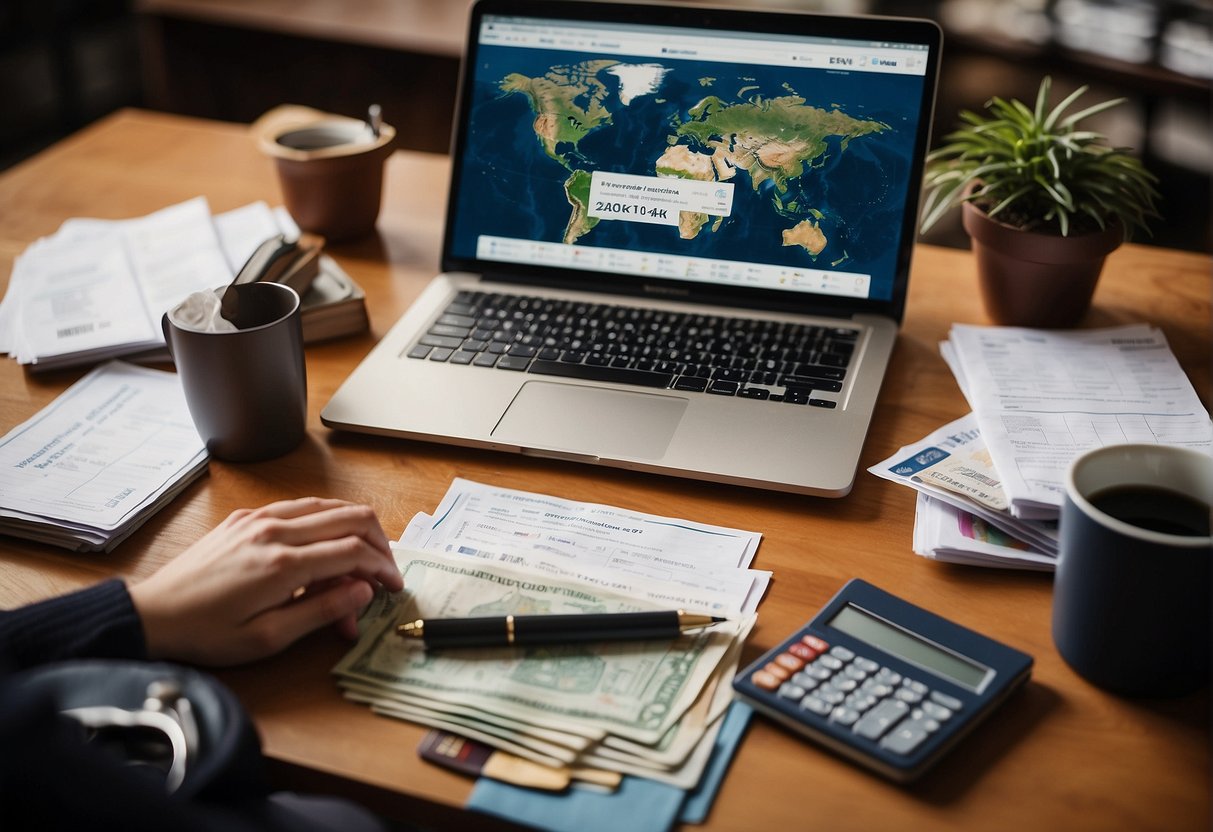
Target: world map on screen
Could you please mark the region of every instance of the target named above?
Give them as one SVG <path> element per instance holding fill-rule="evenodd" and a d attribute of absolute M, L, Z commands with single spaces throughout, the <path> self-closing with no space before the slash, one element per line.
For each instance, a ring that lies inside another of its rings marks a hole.
<path fill-rule="evenodd" d="M 682 60 L 629 60 L 605 57 L 570 62 L 568 53 L 486 47 L 479 56 L 455 229 L 455 251 L 470 255 L 480 234 L 533 240 L 872 274 L 872 297 L 889 296 L 914 146 L 921 77 L 750 66 Z M 732 210 L 725 216 L 684 210 L 667 226 L 594 217 L 589 189 L 595 171 L 732 184 Z"/>

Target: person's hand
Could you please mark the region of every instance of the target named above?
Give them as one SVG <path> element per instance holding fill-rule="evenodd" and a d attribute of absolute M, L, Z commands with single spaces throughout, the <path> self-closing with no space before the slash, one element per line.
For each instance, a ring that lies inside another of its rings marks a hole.
<path fill-rule="evenodd" d="M 149 656 L 214 665 L 237 664 L 273 654 L 321 625 L 334 624 L 346 637 L 356 637 L 356 616 L 370 601 L 377 584 L 393 592 L 402 589 L 402 579 L 381 526 L 371 508 L 331 499 L 307 498 L 274 503 L 255 510 L 239 510 L 149 578 L 131 587 L 130 595 L 143 623 Z"/>

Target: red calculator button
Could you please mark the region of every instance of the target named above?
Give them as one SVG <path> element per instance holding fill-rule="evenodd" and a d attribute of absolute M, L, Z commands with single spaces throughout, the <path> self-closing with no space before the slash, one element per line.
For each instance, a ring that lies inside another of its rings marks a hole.
<path fill-rule="evenodd" d="M 778 689 L 782 685 L 782 680 L 771 674 L 763 670 L 759 670 L 752 674 L 751 680 L 757 687 L 773 691 Z"/>
<path fill-rule="evenodd" d="M 785 652 L 777 656 L 774 661 L 780 665 L 790 670 L 794 673 L 800 671 L 805 666 L 805 661 L 789 652 Z"/>
<path fill-rule="evenodd" d="M 811 662 L 820 655 L 820 651 L 815 650 L 803 643 L 797 642 L 788 646 L 787 651 L 806 662 Z"/>
<path fill-rule="evenodd" d="M 762 669 L 784 682 L 791 677 L 792 671 L 782 666 L 774 661 L 767 663 Z"/>
<path fill-rule="evenodd" d="M 829 645 L 824 640 L 812 635 L 804 635 L 801 640 L 804 644 L 820 653 L 829 650 Z"/>

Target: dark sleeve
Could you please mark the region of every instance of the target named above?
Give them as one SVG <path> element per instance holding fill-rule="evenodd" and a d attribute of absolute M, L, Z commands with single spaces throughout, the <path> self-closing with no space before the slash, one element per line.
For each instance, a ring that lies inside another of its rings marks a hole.
<path fill-rule="evenodd" d="M 124 582 L 114 579 L 80 591 L 10 611 L 0 611 L 0 663 L 7 664 L 9 670 L 18 670 L 49 662 L 79 657 L 146 659 L 146 646 L 142 625 Z"/>

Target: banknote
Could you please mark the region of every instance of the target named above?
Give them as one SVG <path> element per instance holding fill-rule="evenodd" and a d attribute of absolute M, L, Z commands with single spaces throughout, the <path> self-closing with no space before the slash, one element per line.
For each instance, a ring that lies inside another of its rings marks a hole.
<path fill-rule="evenodd" d="M 682 766 L 698 744 L 709 725 L 722 715 L 731 699 L 731 689 L 728 683 L 736 669 L 736 656 L 722 665 L 722 672 L 709 680 L 699 697 L 683 716 L 657 743 L 650 745 L 641 744 L 600 732 L 570 733 L 556 730 L 549 724 L 536 724 L 492 712 L 439 700 L 414 696 L 385 686 L 348 679 L 340 681 L 347 698 L 371 705 L 379 713 L 431 724 L 458 724 L 469 737 L 473 730 L 478 736 L 487 735 L 530 749 L 537 755 L 533 759 L 556 759 L 568 764 L 578 755 L 592 752 L 604 758 L 652 770 L 668 771 Z"/>
<path fill-rule="evenodd" d="M 550 765 L 567 765 L 576 762 L 582 753 L 565 747 L 541 741 L 524 733 L 498 727 L 483 721 L 471 719 L 454 714 L 435 711 L 348 690 L 345 695 L 353 701 L 360 701 L 371 706 L 374 712 L 456 732 L 508 750 L 512 753 Z"/>
<path fill-rule="evenodd" d="M 643 602 L 582 585 L 561 583 L 543 576 L 431 553 L 397 554 L 406 586 L 395 603 L 372 606 L 374 620 L 364 621 L 364 635 L 333 671 L 339 677 L 489 710 L 508 716 L 550 725 L 552 720 L 584 723 L 640 743 L 657 743 L 695 701 L 740 632 L 740 622 L 734 621 L 672 640 L 541 647 L 472 649 L 440 652 L 424 651 L 395 634 L 396 624 L 402 620 L 517 614 L 553 614 L 626 612 L 654 608 Z"/>
<path fill-rule="evenodd" d="M 341 681 L 341 686 L 348 696 L 378 703 L 406 706 L 419 710 L 463 718 L 471 721 L 490 725 L 513 732 L 524 733 L 544 742 L 561 746 L 573 752 L 582 752 L 604 739 L 608 735 L 604 731 L 592 729 L 574 732 L 560 730 L 549 724 L 539 724 L 480 709 L 443 701 L 412 696 L 387 687 L 347 679 Z"/>
<path fill-rule="evenodd" d="M 579 756 L 579 765 L 610 770 L 629 775 L 649 779 L 682 789 L 692 789 L 700 782 L 724 718 L 718 718 L 708 726 L 699 739 L 691 753 L 681 765 L 672 769 L 655 769 L 636 759 L 629 761 L 613 759 L 594 752 Z"/>
<path fill-rule="evenodd" d="M 569 765 L 577 757 L 563 754 L 559 756 L 548 756 L 528 745 L 524 745 L 496 732 L 491 733 L 479 727 L 467 724 L 461 720 L 447 718 L 437 713 L 422 712 L 390 703 L 366 701 L 378 715 L 397 718 L 438 729 L 453 732 L 484 743 L 540 764 L 555 767 L 563 767 Z M 359 697 L 354 697 L 353 701 L 364 701 Z"/>
<path fill-rule="evenodd" d="M 645 745 L 612 735 L 605 736 L 598 749 L 598 754 L 623 760 L 638 759 L 665 768 L 674 768 L 682 765 L 700 742 L 706 729 L 724 714 L 733 698 L 731 683 L 739 662 L 743 642 L 757 618 L 752 616 L 742 622 L 742 629 L 723 659 L 720 671 L 712 677 L 701 692 L 699 697 L 677 723 L 655 744 Z"/>
<path fill-rule="evenodd" d="M 400 700 L 348 688 L 345 695 L 352 700 L 370 705 L 376 714 L 406 720 L 470 738 L 544 766 L 560 768 L 586 768 L 647 778 L 682 788 L 691 788 L 700 779 L 721 720 L 719 716 L 708 724 L 682 732 L 690 739 L 688 750 L 676 764 L 668 765 L 641 755 L 637 756 L 600 744 L 592 745 L 580 752 L 537 741 L 525 733 L 501 727 L 492 721 L 469 718 L 457 714 L 404 703 Z"/>

